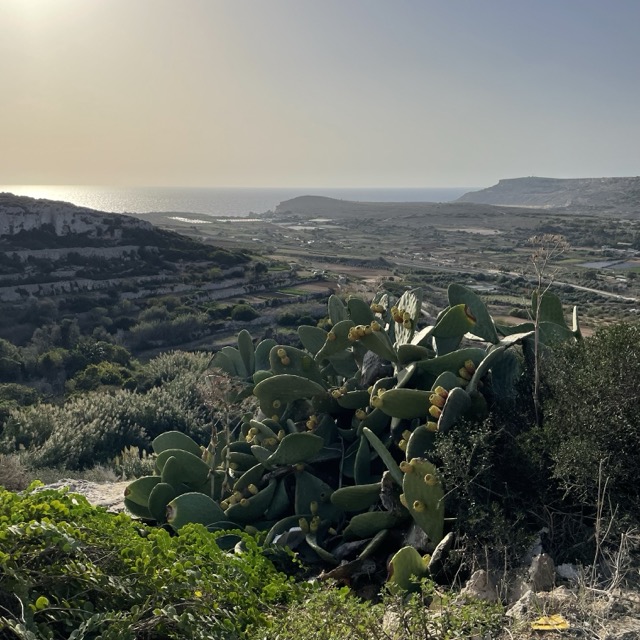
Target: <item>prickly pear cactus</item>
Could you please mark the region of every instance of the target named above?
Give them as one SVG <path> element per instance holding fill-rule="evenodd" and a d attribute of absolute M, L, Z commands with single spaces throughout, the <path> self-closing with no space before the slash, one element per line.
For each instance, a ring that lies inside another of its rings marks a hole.
<path fill-rule="evenodd" d="M 403 462 L 399 467 L 404 472 L 402 501 L 416 523 L 427 535 L 434 546 L 440 542 L 443 536 L 444 522 L 444 491 L 435 466 L 429 461 L 419 458 L 415 458 L 407 462 Z"/>
<path fill-rule="evenodd" d="M 534 330 L 531 322 L 512 329 L 497 326 L 477 294 L 461 285 L 449 286 L 448 305 L 431 327 L 421 327 L 422 289 L 407 290 L 395 304 L 386 294 L 376 295 L 371 303 L 353 296 L 345 302 L 335 295 L 329 299 L 327 328 L 299 327 L 300 348 L 263 341 L 256 345 L 247 330 L 239 332 L 236 347 L 226 347 L 213 356 L 212 365 L 239 379 L 257 400 L 261 411 L 214 433 L 208 447 L 201 447 L 185 434 L 173 430 L 154 439 L 156 474 L 135 480 L 125 490 L 125 506 L 135 517 L 166 523 L 178 531 L 186 522 L 198 522 L 212 529 L 266 529 L 269 544 L 293 545 L 305 560 L 337 565 L 347 549 L 358 549 L 356 561 L 379 551 L 381 540 L 401 539 L 387 534 L 393 529 L 419 526 L 434 547 L 445 533 L 445 491 L 437 469 L 428 459 L 439 437 L 450 429 L 463 428 L 464 420 L 481 420 L 493 403 L 509 400 L 522 370 L 519 364 Z M 559 300 L 546 294 L 539 307 L 541 340 L 575 339 L 579 331 L 576 317 L 573 332 L 565 325 Z M 413 577 L 426 576 L 426 561 L 414 548 L 404 547 L 391 560 L 391 581 L 400 589 L 411 590 Z M 486 343 L 463 346 L 468 334 Z"/>

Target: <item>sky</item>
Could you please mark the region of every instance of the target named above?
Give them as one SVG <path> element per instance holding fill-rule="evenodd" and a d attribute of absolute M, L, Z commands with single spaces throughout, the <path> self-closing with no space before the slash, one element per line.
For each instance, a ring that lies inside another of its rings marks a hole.
<path fill-rule="evenodd" d="M 74 184 L 123 186 L 248 187 L 483 187 L 516 176 L 588 177 L 640 175 L 640 0 L 0 0 L 0 184 Z"/>

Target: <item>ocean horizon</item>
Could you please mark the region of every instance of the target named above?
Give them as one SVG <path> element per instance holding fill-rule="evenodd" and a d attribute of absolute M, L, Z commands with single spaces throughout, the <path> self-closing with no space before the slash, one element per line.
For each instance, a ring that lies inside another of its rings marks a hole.
<path fill-rule="evenodd" d="M 383 188 L 230 188 L 117 187 L 73 185 L 0 185 L 0 191 L 22 196 L 66 202 L 104 212 L 121 213 L 140 213 L 161 212 L 190 213 L 217 216 L 243 216 L 271 211 L 281 202 L 298 196 L 313 195 L 363 202 L 449 202 L 476 188 Z"/>

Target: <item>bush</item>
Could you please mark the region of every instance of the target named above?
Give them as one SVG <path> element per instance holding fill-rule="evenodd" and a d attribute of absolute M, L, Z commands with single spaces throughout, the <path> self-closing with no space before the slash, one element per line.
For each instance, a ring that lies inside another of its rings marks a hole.
<path fill-rule="evenodd" d="M 115 364 L 110 362 L 100 362 L 102 363 L 89 365 L 66 384 L 68 390 L 73 391 L 86 391 L 98 389 L 101 386 L 122 386 L 131 376 L 130 371 L 124 367 Z"/>
<path fill-rule="evenodd" d="M 104 640 L 136 640 L 143 638 L 234 640 L 257 637 L 258 630 L 270 623 L 268 615 L 276 605 L 286 603 L 296 595 L 299 589 L 268 560 L 255 540 L 239 532 L 243 552 L 226 554 L 216 542 L 222 534 L 211 534 L 202 525 L 188 525 L 174 538 L 165 530 L 148 528 L 122 514 L 116 516 L 90 506 L 84 497 L 59 491 L 30 491 L 21 496 L 0 489 L 0 604 L 0 629 L 5 629 L 1 637 L 34 638 L 100 638 Z"/>
<path fill-rule="evenodd" d="M 0 454 L 0 486 L 10 491 L 17 491 L 24 490 L 28 485 L 28 471 L 21 462 L 20 458 L 17 454 L 7 455 Z"/>
<path fill-rule="evenodd" d="M 637 453 L 640 448 L 640 396 L 637 391 L 640 377 L 640 324 L 619 324 L 598 331 L 595 336 L 573 345 L 567 345 L 556 350 L 552 358 L 547 358 L 544 372 L 547 391 L 547 398 L 544 404 L 544 435 L 553 466 L 553 474 L 574 499 L 594 506 L 598 498 L 598 482 L 606 480 L 610 499 L 622 512 L 636 517 L 640 515 L 640 495 L 637 491 Z"/>
<path fill-rule="evenodd" d="M 503 613 L 500 605 L 477 602 L 456 602 L 449 596 L 437 591 L 432 583 L 426 580 L 421 582 L 419 592 L 410 595 L 385 593 L 381 602 L 376 604 L 361 600 L 355 596 L 345 587 L 339 589 L 331 586 L 314 589 L 306 599 L 289 607 L 277 618 L 265 636 L 265 640 L 341 640 L 348 638 L 360 640 L 441 640 L 459 638 L 491 638 L 503 626 Z"/>
<path fill-rule="evenodd" d="M 69 399 L 63 407 L 45 404 L 13 410 L 10 414 L 0 441 L 0 450 L 7 454 L 25 446 L 25 461 L 35 467 L 63 466 L 69 469 L 83 469 L 110 462 L 127 447 L 133 446 L 150 451 L 151 441 L 160 433 L 169 430 L 181 430 L 200 442 L 206 442 L 210 432 L 210 415 L 204 404 L 200 389 L 201 374 L 185 371 L 159 387 L 155 387 L 145 394 L 121 390 L 115 393 L 91 392 Z"/>
<path fill-rule="evenodd" d="M 256 318 L 260 315 L 254 308 L 247 304 L 237 304 L 232 310 L 231 315 L 231 319 L 235 321 L 249 321 Z"/>

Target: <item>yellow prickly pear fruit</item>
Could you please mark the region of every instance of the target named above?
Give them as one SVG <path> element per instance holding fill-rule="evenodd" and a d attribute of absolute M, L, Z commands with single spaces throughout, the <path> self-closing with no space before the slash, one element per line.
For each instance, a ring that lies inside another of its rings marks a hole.
<path fill-rule="evenodd" d="M 367 415 L 365 410 L 361 409 L 357 409 L 355 413 L 355 417 L 359 420 L 363 420 L 365 419 Z"/>
<path fill-rule="evenodd" d="M 433 417 L 437 419 L 439 419 L 440 415 L 441 415 L 442 411 L 438 406 L 432 405 L 429 409 L 429 414 Z"/>
<path fill-rule="evenodd" d="M 425 474 L 424 479 L 425 483 L 430 486 L 433 486 L 439 483 L 437 479 L 434 475 L 430 474 Z"/>
<path fill-rule="evenodd" d="M 437 386 L 434 390 L 435 393 L 442 397 L 446 399 L 447 398 L 449 393 L 445 388 L 441 386 Z"/>
<path fill-rule="evenodd" d="M 248 492 L 252 494 L 252 495 L 256 495 L 258 493 L 258 489 L 256 485 L 254 484 L 249 484 L 247 487 Z"/>
<path fill-rule="evenodd" d="M 364 328 L 364 335 L 371 335 L 373 331 L 371 325 L 366 325 Z"/>
<path fill-rule="evenodd" d="M 230 505 L 229 501 L 225 499 L 220 502 L 220 507 L 224 510 L 226 510 Z"/>
<path fill-rule="evenodd" d="M 372 321 L 370 326 L 372 331 L 375 332 L 376 332 L 380 331 L 382 327 L 381 326 L 376 320 Z"/>
<path fill-rule="evenodd" d="M 282 404 L 280 400 L 277 399 L 273 401 L 272 405 L 274 409 L 278 409 L 280 408 Z M 256 435 L 256 434 L 258 430 L 256 429 L 255 428 L 255 433 L 252 435 Z"/>
<path fill-rule="evenodd" d="M 419 500 L 415 500 L 412 505 L 414 510 L 418 512 L 423 512 L 426 508 L 424 503 Z"/>
<path fill-rule="evenodd" d="M 249 503 L 248 499 L 244 498 L 242 498 L 239 502 L 240 506 L 247 507 Z"/>
<path fill-rule="evenodd" d="M 280 429 L 278 432 L 277 437 L 280 442 L 284 437 L 285 437 L 286 433 L 284 429 Z"/>
<path fill-rule="evenodd" d="M 340 389 L 335 389 L 331 391 L 331 394 L 334 399 L 338 399 L 339 398 L 343 395 Z"/>
<path fill-rule="evenodd" d="M 290 363 L 291 362 L 289 357 L 287 356 L 284 357 L 280 359 L 282 365 L 284 366 L 288 366 Z"/>
<path fill-rule="evenodd" d="M 411 319 L 407 319 L 409 320 L 404 320 L 402 323 L 404 328 L 407 329 L 411 329 L 412 327 L 412 323 Z"/>
<path fill-rule="evenodd" d="M 467 381 L 471 380 L 472 376 L 472 374 L 465 368 L 467 367 L 461 367 L 458 372 L 458 375 L 463 379 Z"/>
<path fill-rule="evenodd" d="M 408 508 L 408 506 L 405 494 L 403 492 L 401 495 L 400 493 L 399 499 L 401 503 L 404 507 Z"/>
<path fill-rule="evenodd" d="M 310 526 L 309 528 L 311 533 L 316 533 L 319 527 L 321 520 L 319 516 L 314 516 L 311 521 Z"/>
<path fill-rule="evenodd" d="M 278 441 L 277 439 L 273 437 L 268 437 L 270 438 L 266 438 L 263 443 L 267 447 L 276 445 Z"/>
<path fill-rule="evenodd" d="M 464 368 L 470 373 L 472 374 L 474 373 L 476 369 L 476 365 L 474 363 L 471 359 L 467 359 L 464 364 Z"/>
<path fill-rule="evenodd" d="M 403 460 L 399 465 L 400 470 L 404 473 L 410 473 L 413 471 L 413 467 L 410 463 L 405 460 Z"/>
<path fill-rule="evenodd" d="M 429 400 L 431 404 L 440 408 L 444 406 L 445 402 L 445 398 L 436 393 L 434 393 L 430 395 Z"/>
<path fill-rule="evenodd" d="M 309 533 L 309 523 L 306 518 L 301 518 L 297 521 L 301 529 L 304 533 Z"/>
<path fill-rule="evenodd" d="M 405 310 L 402 314 L 402 317 L 403 321 L 407 321 L 412 319 L 410 313 L 406 311 Z"/>
<path fill-rule="evenodd" d="M 281 359 L 287 356 L 287 353 L 285 349 L 283 348 L 279 348 L 276 353 L 279 359 L 280 358 Z"/>
<path fill-rule="evenodd" d="M 438 430 L 438 426 L 437 422 L 432 421 L 428 421 L 425 426 L 428 431 L 433 432 L 437 432 Z"/>
<path fill-rule="evenodd" d="M 327 335 L 327 340 L 330 341 L 335 341 L 337 338 L 336 334 L 332 331 L 330 331 Z"/>
<path fill-rule="evenodd" d="M 407 441 L 403 439 L 401 439 L 398 443 L 398 447 L 402 452 L 406 451 L 407 445 Z"/>

